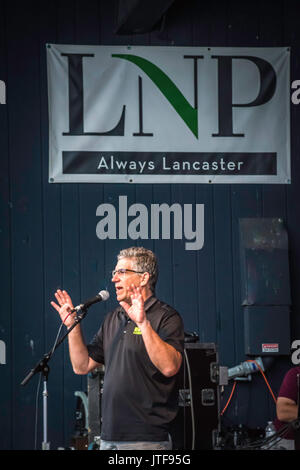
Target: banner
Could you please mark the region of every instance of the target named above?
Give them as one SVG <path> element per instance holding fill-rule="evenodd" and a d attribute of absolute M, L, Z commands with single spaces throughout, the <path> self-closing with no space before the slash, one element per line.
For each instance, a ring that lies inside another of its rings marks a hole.
<path fill-rule="evenodd" d="M 49 116 L 49 182 L 153 183 L 290 183 L 290 52 L 288 48 L 229 48 L 118 46 L 88 46 L 47 44 Z"/>

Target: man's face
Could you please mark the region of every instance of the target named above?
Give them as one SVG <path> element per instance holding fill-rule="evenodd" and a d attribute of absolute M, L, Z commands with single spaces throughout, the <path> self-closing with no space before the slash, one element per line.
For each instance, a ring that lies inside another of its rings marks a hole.
<path fill-rule="evenodd" d="M 124 273 L 120 273 L 116 272 L 112 277 L 112 281 L 115 285 L 116 295 L 118 302 L 122 301 L 126 301 L 127 303 L 131 303 L 130 294 L 130 289 L 133 283 L 137 287 L 140 285 L 141 275 L 137 273 L 128 271 Z M 121 269 L 125 269 L 129 270 L 138 271 L 134 266 L 133 260 L 129 258 L 121 258 L 118 262 L 115 268 L 115 272 Z"/>

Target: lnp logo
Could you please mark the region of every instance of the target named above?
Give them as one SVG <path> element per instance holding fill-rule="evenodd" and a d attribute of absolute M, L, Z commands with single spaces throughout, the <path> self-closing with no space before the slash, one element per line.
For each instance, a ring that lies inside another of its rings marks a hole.
<path fill-rule="evenodd" d="M 290 183 L 290 144 L 289 116 L 287 104 L 290 100 L 289 67 L 289 50 L 285 48 L 227 48 L 116 46 L 86 46 L 48 45 L 50 117 L 50 159 L 49 172 L 50 182 L 165 183 L 233 182 Z"/>
<path fill-rule="evenodd" d="M 254 107 L 263 105 L 272 99 L 276 90 L 276 74 L 271 64 L 262 58 L 241 55 L 231 56 L 212 55 L 211 59 L 218 60 L 218 76 L 219 112 L 218 116 L 219 132 L 211 135 L 215 137 L 245 137 L 245 133 L 234 133 L 233 126 L 233 107 Z M 129 54 L 112 54 L 111 57 L 125 60 L 134 64 L 142 70 L 152 81 L 166 98 L 194 135 L 198 139 L 198 65 L 197 60 L 205 58 L 201 55 L 184 55 L 182 59 L 194 59 L 194 108 L 188 101 L 180 90 L 165 72 L 152 62 L 140 56 Z M 116 126 L 109 131 L 95 132 L 85 132 L 84 127 L 84 91 L 83 58 L 93 58 L 95 54 L 73 54 L 63 53 L 62 56 L 66 56 L 68 60 L 69 80 L 69 122 L 70 128 L 69 132 L 64 132 L 63 135 L 85 135 L 104 136 L 113 135 L 124 136 L 125 122 L 125 106 L 123 106 L 121 116 Z M 233 83 L 232 74 L 233 63 L 235 59 L 249 61 L 254 64 L 259 74 L 260 80 L 257 97 L 248 103 L 233 103 L 232 92 Z M 139 77 L 139 124 L 140 132 L 132 135 L 137 136 L 153 136 L 153 132 L 144 134 L 143 130 L 142 83 L 143 78 Z"/>

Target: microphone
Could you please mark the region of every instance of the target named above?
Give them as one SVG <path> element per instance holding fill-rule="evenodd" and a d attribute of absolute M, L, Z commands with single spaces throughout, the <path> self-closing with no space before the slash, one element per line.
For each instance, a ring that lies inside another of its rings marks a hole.
<path fill-rule="evenodd" d="M 85 310 L 89 308 L 92 305 L 101 301 L 105 301 L 108 300 L 109 296 L 110 296 L 108 291 L 104 290 L 102 290 L 94 297 L 75 307 L 74 308 L 72 311 L 73 312 L 77 312 L 80 310 Z"/>

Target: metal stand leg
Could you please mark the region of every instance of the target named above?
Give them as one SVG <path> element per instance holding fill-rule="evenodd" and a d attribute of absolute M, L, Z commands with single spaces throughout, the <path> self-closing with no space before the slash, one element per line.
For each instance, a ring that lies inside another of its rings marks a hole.
<path fill-rule="evenodd" d="M 47 418 L 48 418 L 47 409 L 47 401 L 48 397 L 47 384 L 47 380 L 44 380 L 43 399 L 43 435 L 42 450 L 50 450 L 50 444 L 47 439 L 48 439 L 47 432 L 48 427 L 48 423 Z"/>
<path fill-rule="evenodd" d="M 48 401 L 47 379 L 48 381 L 49 368 L 47 364 L 44 364 L 42 368 L 42 372 L 44 380 L 43 383 L 43 435 L 42 450 L 50 450 L 50 442 L 48 442 L 48 410 L 47 405 L 48 407 L 47 399 Z"/>
<path fill-rule="evenodd" d="M 49 371 L 48 363 L 57 347 L 62 343 L 72 330 L 74 328 L 83 320 L 87 313 L 87 309 L 83 306 L 81 309 L 82 314 L 77 314 L 76 320 L 73 324 L 68 330 L 66 334 L 58 341 L 57 340 L 51 350 L 46 354 L 43 357 L 30 372 L 26 376 L 21 383 L 22 386 L 26 385 L 29 381 L 37 372 L 41 372 L 44 378 L 43 401 L 43 435 L 42 450 L 50 450 L 50 442 L 48 442 L 47 429 L 48 425 L 47 404 L 48 393 L 47 388 L 47 383 Z"/>

